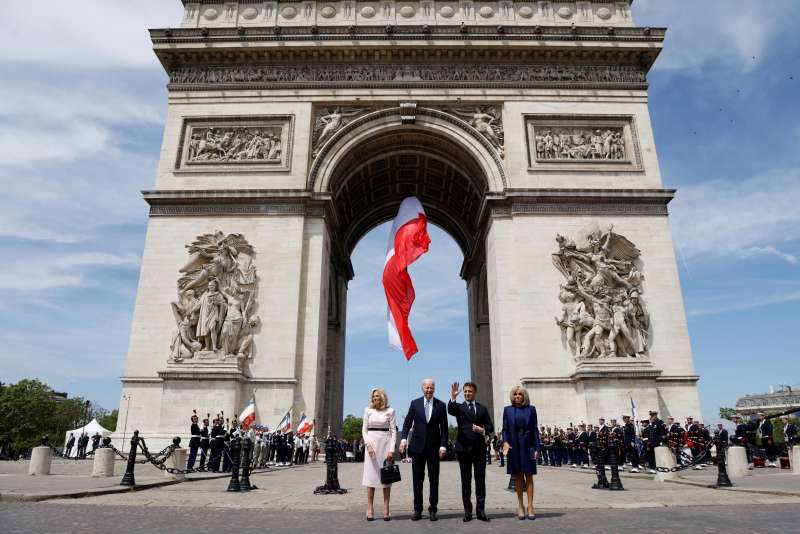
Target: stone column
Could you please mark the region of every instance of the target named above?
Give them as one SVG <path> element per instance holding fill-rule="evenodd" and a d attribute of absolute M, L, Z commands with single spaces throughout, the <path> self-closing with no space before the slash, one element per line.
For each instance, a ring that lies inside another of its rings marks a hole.
<path fill-rule="evenodd" d="M 800 446 L 796 445 L 791 447 L 789 451 L 790 464 L 793 474 L 800 474 Z"/>
<path fill-rule="evenodd" d="M 677 466 L 674 453 L 669 447 L 663 446 L 655 447 L 655 456 L 657 468 L 664 468 L 671 469 Z M 677 472 L 672 471 L 666 472 L 658 471 L 656 479 L 661 482 L 678 478 Z"/>
<path fill-rule="evenodd" d="M 115 460 L 115 454 L 113 449 L 105 447 L 102 447 L 95 450 L 93 464 L 92 477 L 109 477 L 114 476 Z"/>
<path fill-rule="evenodd" d="M 180 447 L 175 449 L 170 458 L 171 462 L 170 467 L 183 470 L 186 469 L 187 455 L 187 449 Z M 185 474 L 181 473 L 172 474 L 165 470 L 165 475 L 167 478 L 171 478 L 175 480 L 185 480 Z"/>
<path fill-rule="evenodd" d="M 740 478 L 751 475 L 748 466 L 746 451 L 744 447 L 736 446 L 732 446 L 728 448 L 727 463 L 727 470 L 730 478 Z"/>
<path fill-rule="evenodd" d="M 39 446 L 32 449 L 31 459 L 30 460 L 28 474 L 31 475 L 49 475 L 51 470 L 52 450 L 47 446 Z"/>

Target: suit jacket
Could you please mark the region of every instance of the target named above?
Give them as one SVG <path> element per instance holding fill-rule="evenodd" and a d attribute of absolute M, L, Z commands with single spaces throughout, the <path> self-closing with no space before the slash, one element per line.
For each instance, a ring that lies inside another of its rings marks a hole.
<path fill-rule="evenodd" d="M 407 439 L 409 432 L 413 429 L 411 440 L 407 445 L 410 453 L 419 454 L 425 452 L 430 452 L 433 448 L 437 451 L 442 447 L 446 448 L 448 439 L 448 433 L 447 416 L 445 404 L 439 399 L 433 398 L 430 421 L 426 421 L 424 402 L 424 397 L 412 400 L 402 428 L 401 439 Z"/>
<path fill-rule="evenodd" d="M 473 416 L 466 402 L 460 403 L 449 401 L 447 407 L 448 413 L 456 418 L 458 431 L 454 448 L 456 452 L 468 452 L 474 449 L 485 450 L 486 446 L 485 435 L 491 434 L 494 430 L 490 415 L 486 407 L 475 401 L 475 416 Z M 472 429 L 473 424 L 484 428 L 485 434 L 476 433 Z"/>

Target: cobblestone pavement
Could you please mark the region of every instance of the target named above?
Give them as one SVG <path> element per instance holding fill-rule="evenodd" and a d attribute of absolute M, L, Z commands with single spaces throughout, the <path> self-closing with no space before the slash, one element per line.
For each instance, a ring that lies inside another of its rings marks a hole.
<path fill-rule="evenodd" d="M 234 511 L 208 507 L 193 509 L 169 507 L 68 505 L 47 503 L 0 503 L 0 522 L 3 534 L 42 533 L 63 534 L 97 532 L 200 534 L 226 532 L 247 533 L 322 532 L 328 534 L 352 534 L 366 532 L 402 533 L 414 532 L 449 533 L 458 529 L 463 532 L 502 533 L 513 531 L 619 533 L 656 533 L 697 532 L 719 534 L 795 532 L 800 509 L 798 505 L 664 507 L 646 510 L 573 510 L 555 509 L 539 512 L 536 521 L 517 521 L 512 512 L 491 512 L 492 521 L 486 524 L 475 521 L 465 525 L 459 512 L 442 512 L 436 524 L 429 521 L 411 522 L 408 513 L 397 513 L 391 522 L 365 522 L 361 514 L 338 511 L 307 511 L 301 507 L 283 511 L 247 509 Z"/>
<path fill-rule="evenodd" d="M 250 479 L 260 489 L 247 493 L 229 493 L 225 491 L 228 481 L 224 479 L 202 480 L 133 493 L 100 496 L 62 502 L 73 505 L 153 506 L 234 509 L 253 509 L 265 511 L 337 511 L 358 514 L 365 511 L 365 491 L 361 484 L 363 464 L 343 464 L 339 466 L 341 486 L 350 490 L 346 495 L 313 495 L 313 489 L 324 482 L 325 474 L 324 464 L 318 463 L 255 475 Z M 623 481 L 627 491 L 619 492 L 591 490 L 592 476 L 567 468 L 555 469 L 542 469 L 536 477 L 536 501 L 538 510 L 607 508 L 628 509 L 686 506 L 781 504 L 800 504 L 800 497 L 722 491 L 709 488 L 657 482 L 646 478 L 625 477 Z M 487 509 L 497 513 L 513 513 L 516 509 L 515 498 L 506 489 L 509 478 L 505 471 L 493 465 L 487 467 Z M 462 510 L 458 465 L 454 462 L 443 462 L 441 475 L 439 510 L 457 513 Z M 407 513 L 412 510 L 411 464 L 400 464 L 403 480 L 392 488 L 392 512 Z"/>

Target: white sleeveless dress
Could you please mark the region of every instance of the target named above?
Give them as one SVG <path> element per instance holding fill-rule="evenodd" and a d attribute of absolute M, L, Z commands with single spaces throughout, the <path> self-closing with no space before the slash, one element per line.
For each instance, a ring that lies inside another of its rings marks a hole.
<path fill-rule="evenodd" d="M 367 407 L 364 412 L 362 430 L 362 435 L 365 446 L 364 471 L 362 483 L 365 487 L 381 488 L 390 486 L 381 484 L 380 475 L 380 469 L 389 452 L 394 450 L 397 436 L 395 411 L 391 407 L 381 411 Z M 370 458 L 368 444 L 375 452 L 375 456 Z"/>

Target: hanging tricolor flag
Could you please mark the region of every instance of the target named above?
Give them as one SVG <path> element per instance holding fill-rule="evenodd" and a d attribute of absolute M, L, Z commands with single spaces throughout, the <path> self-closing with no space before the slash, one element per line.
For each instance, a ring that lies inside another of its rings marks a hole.
<path fill-rule="evenodd" d="M 411 308 L 415 298 L 414 288 L 406 268 L 420 256 L 428 251 L 430 240 L 427 230 L 427 219 L 420 201 L 415 197 L 407 197 L 402 201 L 389 236 L 383 275 L 383 283 L 388 305 L 387 313 L 388 335 L 390 345 L 403 350 L 407 361 L 419 350 L 409 328 L 408 321 Z"/>
<path fill-rule="evenodd" d="M 291 430 L 292 425 L 291 424 L 291 410 L 287 411 L 283 418 L 278 424 L 276 428 L 276 431 L 285 433 Z"/>
<path fill-rule="evenodd" d="M 312 421 L 307 418 L 306 413 L 302 412 L 297 428 L 297 434 L 303 435 L 312 430 L 314 425 Z"/>
<path fill-rule="evenodd" d="M 255 403 L 255 399 L 254 395 L 252 395 L 249 403 L 247 406 L 242 412 L 239 417 L 240 427 L 242 431 L 246 431 L 254 422 L 256 417 Z"/>

